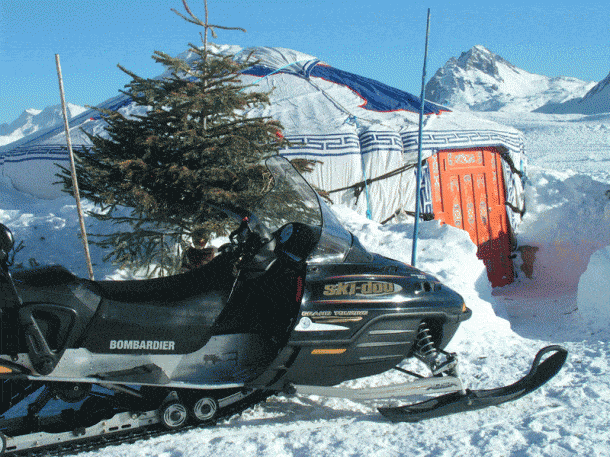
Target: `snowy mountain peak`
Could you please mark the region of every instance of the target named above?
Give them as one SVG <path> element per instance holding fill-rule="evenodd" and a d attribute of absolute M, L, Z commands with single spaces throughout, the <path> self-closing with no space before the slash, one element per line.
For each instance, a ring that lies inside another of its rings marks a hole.
<path fill-rule="evenodd" d="M 583 101 L 586 99 L 590 99 L 595 97 L 603 93 L 610 94 L 610 72 L 606 77 L 606 78 L 601 81 L 597 84 L 583 97 Z"/>
<path fill-rule="evenodd" d="M 39 112 L 43 111 L 38 109 L 33 108 L 29 108 L 25 110 L 22 115 L 29 115 L 34 116 L 41 113 Z"/>
<path fill-rule="evenodd" d="M 581 113 L 586 114 L 610 113 L 610 72 L 604 79 L 597 84 L 584 96 L 580 102 L 581 106 Z"/>
<path fill-rule="evenodd" d="M 503 65 L 511 69 L 517 69 L 512 64 L 490 51 L 482 45 L 476 45 L 468 51 L 462 53 L 459 58 L 455 60 L 456 66 L 466 71 L 473 70 L 480 71 L 502 82 L 499 66 Z"/>
<path fill-rule="evenodd" d="M 25 110 L 16 120 L 9 124 L 4 124 L 0 125 L 0 146 L 11 143 L 36 132 L 42 129 L 48 128 L 63 123 L 63 116 L 61 104 L 47 106 L 42 110 L 31 108 Z M 87 110 L 87 108 L 67 102 L 66 106 L 69 118 L 76 116 Z"/>
<path fill-rule="evenodd" d="M 583 97 L 595 84 L 582 81 L 575 78 L 563 77 L 550 78 L 545 76 L 530 73 L 517 67 L 500 56 L 480 45 L 476 45 L 456 58 L 452 56 L 443 67 L 439 69 L 426 85 L 426 99 L 459 110 L 492 111 L 531 111 L 551 102 L 557 104 L 576 97 Z"/>

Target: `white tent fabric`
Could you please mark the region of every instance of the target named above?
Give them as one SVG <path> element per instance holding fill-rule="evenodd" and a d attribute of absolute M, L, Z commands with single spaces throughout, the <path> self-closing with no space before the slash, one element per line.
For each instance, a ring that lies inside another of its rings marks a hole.
<path fill-rule="evenodd" d="M 300 157 L 320 161 L 314 172 L 306 177 L 317 187 L 330 193 L 334 201 L 350 205 L 364 215 L 370 210 L 371 219 L 382 222 L 401 209 L 412 211 L 415 205 L 415 169 L 418 147 L 419 99 L 396 89 L 389 88 L 380 83 L 333 69 L 315 58 L 294 51 L 277 48 L 255 48 L 243 50 L 241 55 L 252 54 L 262 69 L 243 76 L 244 83 L 254 85 L 255 90 L 272 91 L 272 104 L 264 109 L 251 111 L 252 115 L 268 115 L 280 121 L 292 146 L 281 154 L 290 157 Z M 504 153 L 505 165 L 503 169 L 507 192 L 507 201 L 516 209 L 523 209 L 523 188 L 521 176 L 525 173 L 525 154 L 522 134 L 515 129 L 476 117 L 468 113 L 452 112 L 432 104 L 425 117 L 422 139 L 422 153 L 424 159 L 442 149 L 469 148 L 479 146 L 494 146 Z M 398 101 L 397 109 L 373 108 L 370 100 L 384 91 Z M 422 203 L 431 212 L 429 173 L 424 169 Z M 364 189 L 359 184 L 368 179 L 376 179 L 398 169 L 405 169 L 401 174 L 373 182 Z M 508 210 L 512 227 L 520 223 L 520 213 Z M 353 189 L 331 192 L 337 189 L 344 189 L 356 185 Z M 317 72 L 318 68 L 324 68 L 326 72 Z"/>
<path fill-rule="evenodd" d="M 336 69 L 311 56 L 290 49 L 261 47 L 244 49 L 227 45 L 217 47 L 217 52 L 234 54 L 237 61 L 252 58 L 258 62 L 241 76 L 246 90 L 270 91 L 271 105 L 264 107 L 255 107 L 248 111 L 249 116 L 269 116 L 281 122 L 284 135 L 292 145 L 280 153 L 290 158 L 301 157 L 317 161 L 314 171 L 306 176 L 312 184 L 329 193 L 331 200 L 349 205 L 377 221 L 384 221 L 400 210 L 413 211 L 415 204 L 415 168 L 417 157 L 419 98 L 370 79 Z M 426 102 L 422 142 L 423 158 L 428 157 L 442 149 L 482 146 L 497 146 L 503 153 L 507 200 L 515 209 L 523 209 L 523 188 L 521 178 L 524 172 L 525 160 L 522 134 L 515 129 L 478 118 L 466 113 L 450 112 L 445 108 Z M 65 144 L 63 127 L 56 127 L 0 148 L 0 172 L 11 179 L 15 187 L 43 198 L 55 198 L 61 194 L 54 182 L 57 163 L 67 166 L 67 154 L 61 145 Z M 71 120 L 73 148 L 90 147 L 90 142 L 80 129 L 96 134 L 104 134 L 104 123 L 96 112 L 90 110 Z M 133 114 L 136 109 L 127 96 L 121 95 L 99 105 L 105 108 L 118 109 L 126 115 Z M 424 173 L 421 198 L 425 208 L 431 206 L 429 174 Z M 519 213 L 508 210 L 513 227 L 520 221 Z M 402 170 L 397 175 L 385 176 L 395 170 Z"/>

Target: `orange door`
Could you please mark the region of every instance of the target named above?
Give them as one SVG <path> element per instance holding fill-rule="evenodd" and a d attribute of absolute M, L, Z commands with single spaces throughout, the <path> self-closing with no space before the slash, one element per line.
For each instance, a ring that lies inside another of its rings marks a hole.
<path fill-rule="evenodd" d="M 501 165 L 501 156 L 494 147 L 442 150 L 428 159 L 431 177 L 433 207 L 435 218 L 453 226 L 466 230 L 478 248 L 477 256 L 486 264 L 489 279 L 494 287 L 502 286 L 513 282 L 513 267 L 511 257 L 509 226 L 505 204 L 505 191 Z"/>

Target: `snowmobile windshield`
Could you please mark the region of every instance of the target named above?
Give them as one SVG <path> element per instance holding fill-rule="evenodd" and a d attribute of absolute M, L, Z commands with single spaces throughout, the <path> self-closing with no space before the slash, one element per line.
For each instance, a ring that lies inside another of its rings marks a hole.
<path fill-rule="evenodd" d="M 331 261 L 342 261 L 347 254 L 352 243 L 352 235 L 346 230 L 342 226 L 328 207 L 288 160 L 280 156 L 274 156 L 266 160 L 266 165 L 273 177 L 273 187 L 257 204 L 252 211 L 257 217 L 259 221 L 271 231 L 275 231 L 287 223 L 296 222 L 321 227 L 321 235 L 315 250 L 308 259 L 308 263 L 317 263 Z"/>

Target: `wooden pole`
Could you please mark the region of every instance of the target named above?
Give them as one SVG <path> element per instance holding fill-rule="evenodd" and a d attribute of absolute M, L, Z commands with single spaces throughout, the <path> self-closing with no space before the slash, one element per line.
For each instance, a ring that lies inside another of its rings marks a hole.
<path fill-rule="evenodd" d="M 72 181 L 74 190 L 74 195 L 76 203 L 80 226 L 81 236 L 83 242 L 89 278 L 94 281 L 94 276 L 92 266 L 89 248 L 85 226 L 78 185 L 74 158 L 73 153 L 69 128 L 68 118 L 64 92 L 63 81 L 61 70 L 59 54 L 55 54 L 55 58 L 59 83 L 59 87 L 63 114 L 65 131 L 68 150 L 70 160 Z"/>

